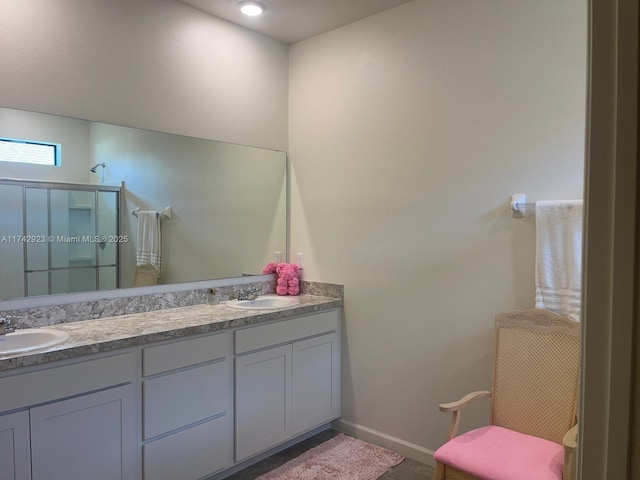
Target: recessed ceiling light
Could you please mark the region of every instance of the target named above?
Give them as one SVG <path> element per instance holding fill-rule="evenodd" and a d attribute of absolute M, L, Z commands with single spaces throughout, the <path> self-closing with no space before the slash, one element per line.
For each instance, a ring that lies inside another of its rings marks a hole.
<path fill-rule="evenodd" d="M 266 6 L 260 2 L 254 1 L 241 1 L 239 3 L 241 12 L 246 15 L 251 16 L 258 16 L 262 14 L 266 10 Z"/>

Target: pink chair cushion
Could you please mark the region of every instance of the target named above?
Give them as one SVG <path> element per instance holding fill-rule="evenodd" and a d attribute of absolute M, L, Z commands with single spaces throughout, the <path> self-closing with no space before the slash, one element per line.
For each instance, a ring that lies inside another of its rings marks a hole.
<path fill-rule="evenodd" d="M 438 461 L 456 468 L 484 480 L 561 480 L 564 460 L 564 450 L 562 445 L 543 439 L 520 433 L 497 426 L 487 426 L 459 435 L 448 442 L 435 452 L 434 457 Z"/>

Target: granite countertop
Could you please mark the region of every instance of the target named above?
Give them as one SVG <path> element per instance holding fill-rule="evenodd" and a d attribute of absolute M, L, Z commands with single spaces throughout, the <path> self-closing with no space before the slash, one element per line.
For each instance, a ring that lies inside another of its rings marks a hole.
<path fill-rule="evenodd" d="M 30 352 L 0 356 L 0 372 L 22 367 L 41 364 L 95 353 L 104 352 L 161 341 L 275 320 L 340 307 L 343 303 L 341 299 L 308 295 L 299 295 L 300 304 L 292 308 L 276 310 L 241 310 L 228 307 L 223 303 L 214 305 L 206 304 L 177 308 L 173 308 L 141 313 L 52 325 L 44 328 L 67 332 L 70 337 L 65 343 L 46 349 Z"/>

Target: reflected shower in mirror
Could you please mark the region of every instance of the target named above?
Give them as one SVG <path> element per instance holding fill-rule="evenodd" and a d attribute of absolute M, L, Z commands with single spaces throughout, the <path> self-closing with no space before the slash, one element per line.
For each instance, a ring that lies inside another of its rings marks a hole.
<path fill-rule="evenodd" d="M 262 267 L 273 258 L 275 252 L 286 252 L 286 153 L 258 148 L 30 112 L 0 108 L 0 137 L 60 144 L 61 162 L 58 166 L 22 164 L 0 160 L 0 178 L 6 179 L 74 184 L 103 189 L 122 187 L 122 198 L 119 202 L 118 273 L 116 280 L 94 288 L 133 287 L 135 274 L 138 218 L 130 213 L 136 210 L 161 210 L 170 205 L 172 217 L 161 221 L 161 272 L 157 283 L 164 284 L 233 277 L 260 273 Z M 3 217 L 18 220 L 23 197 L 15 190 L 3 193 Z M 67 256 L 95 250 L 95 245 L 70 247 L 53 243 L 51 249 L 62 249 Z M 0 285 L 0 299 L 13 298 L 21 288 Z M 18 228 L 14 224 L 10 230 L 6 221 L 1 224 L 0 239 Z M 29 266 L 25 264 L 14 277 L 22 285 Z M 51 294 L 63 291 L 61 282 L 52 281 Z M 52 218 L 54 232 L 58 222 L 68 222 L 70 209 L 64 219 Z M 101 215 L 86 218 L 100 223 Z M 5 246 L 0 242 L 0 259 Z"/>
<path fill-rule="evenodd" d="M 50 182 L 0 180 L 0 263 L 7 274 L 0 276 L 0 299 L 118 288 L 118 224 L 120 188 L 95 185 L 67 184 Z"/>

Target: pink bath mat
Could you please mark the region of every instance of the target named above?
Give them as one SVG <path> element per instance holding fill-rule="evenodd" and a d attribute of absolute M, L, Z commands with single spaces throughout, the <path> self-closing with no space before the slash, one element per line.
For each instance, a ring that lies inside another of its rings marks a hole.
<path fill-rule="evenodd" d="M 376 480 L 388 470 L 403 461 L 404 457 L 394 452 L 359 440 L 343 434 L 339 434 L 329 440 L 311 449 L 281 466 L 261 476 L 257 480 Z"/>

